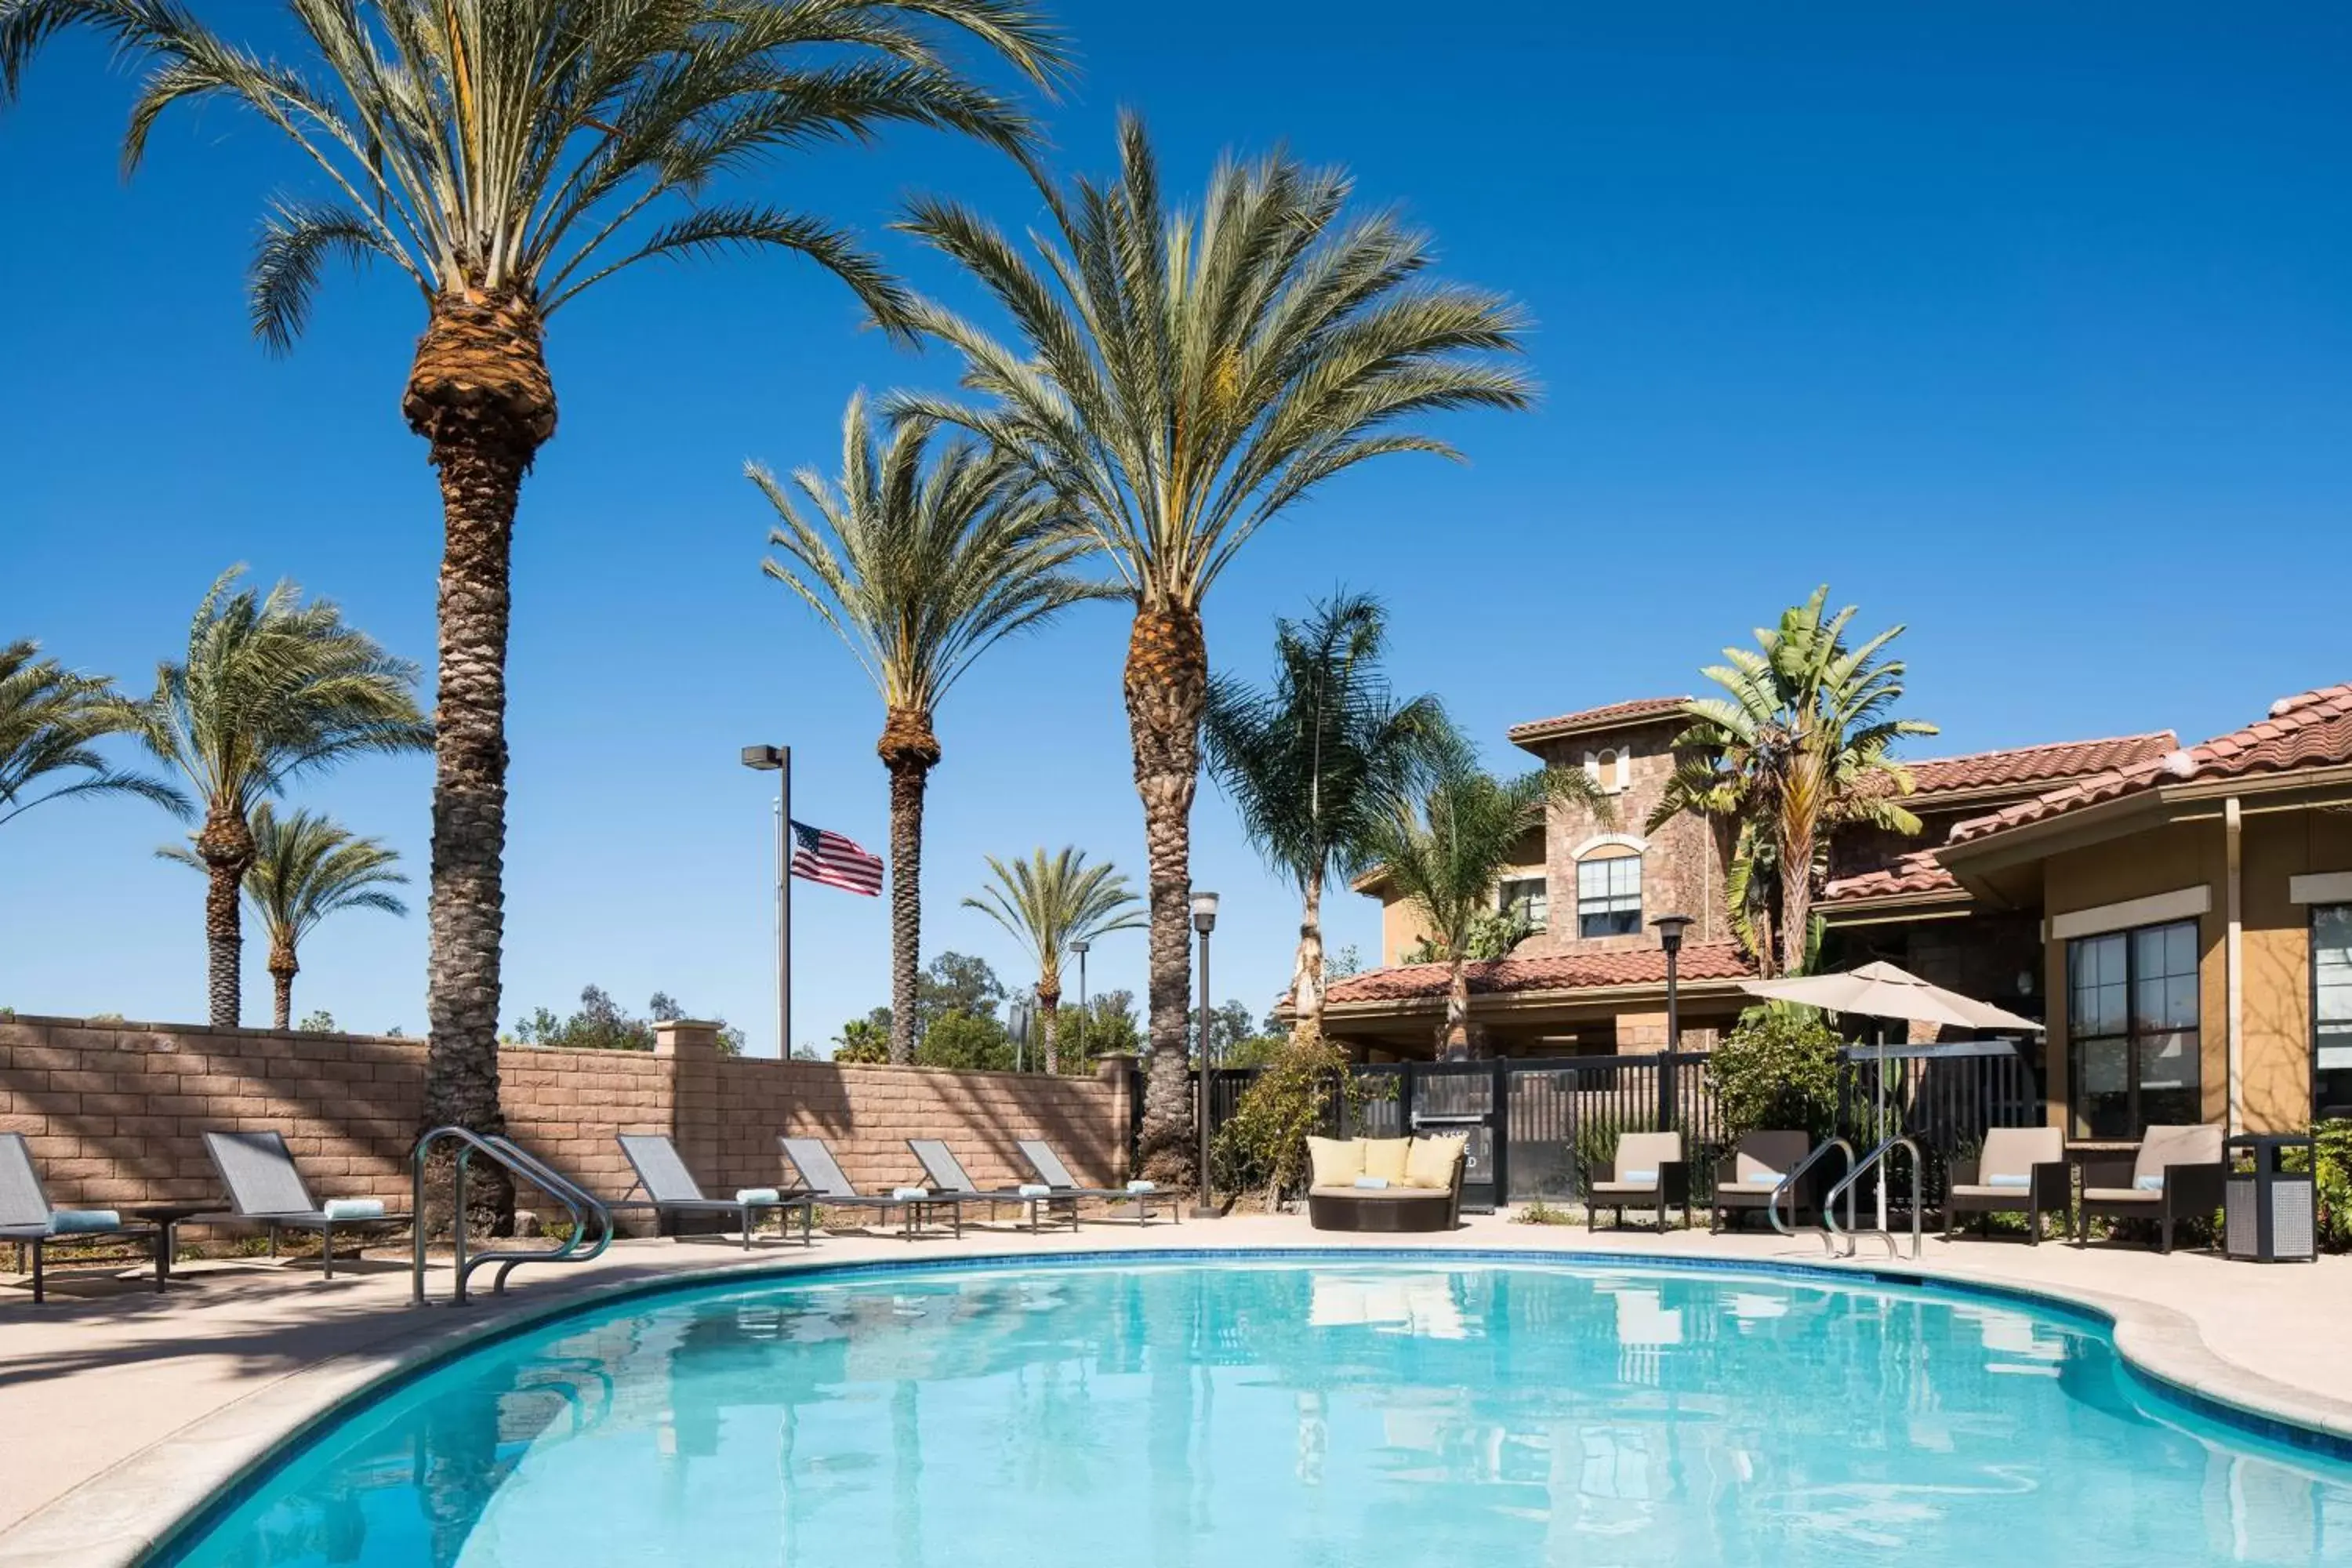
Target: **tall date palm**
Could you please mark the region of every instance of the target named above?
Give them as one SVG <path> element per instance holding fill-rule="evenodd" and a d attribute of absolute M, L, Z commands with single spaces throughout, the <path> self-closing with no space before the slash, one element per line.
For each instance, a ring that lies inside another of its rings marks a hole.
<path fill-rule="evenodd" d="M 1275 679 L 1263 689 L 1226 676 L 1212 681 L 1203 730 L 1211 770 L 1234 801 L 1244 830 L 1268 862 L 1290 880 L 1300 895 L 1301 911 L 1291 989 L 1295 1035 L 1303 1039 L 1321 1032 L 1325 956 L 1319 910 L 1327 879 L 1363 869 L 1371 836 L 1433 783 L 1461 743 L 1434 695 L 1397 701 L 1380 668 L 1386 635 L 1384 610 L 1370 595 L 1343 594 L 1316 606 L 1304 622 L 1276 621 Z"/>
<path fill-rule="evenodd" d="M 425 316 L 401 405 L 438 473 L 444 510 L 427 1001 L 432 1047 L 424 1121 L 495 1131 L 507 759 L 505 723 L 511 535 L 522 479 L 556 427 L 557 404 L 543 350 L 548 320 L 583 290 L 639 261 L 743 247 L 797 251 L 844 279 L 887 331 L 905 334 L 908 302 L 898 285 L 839 227 L 782 206 L 712 199 L 715 183 L 774 153 L 869 137 L 893 121 L 948 129 L 1020 153 L 1032 129 L 1014 104 L 963 74 L 943 52 L 943 33 L 964 37 L 1037 81 L 1059 68 L 1059 44 L 1024 0 L 288 0 L 298 58 L 289 63 L 227 40 L 176 0 L 0 0 L 0 102 L 48 37 L 79 27 L 150 67 L 132 113 L 122 158 L 135 168 L 160 114 L 180 102 L 223 99 L 251 110 L 309 156 L 325 195 L 272 205 L 250 273 L 253 328 L 272 348 L 284 349 L 304 326 L 322 268 L 331 260 L 389 263 L 416 286 Z"/>
<path fill-rule="evenodd" d="M 1041 845 L 1028 860 L 1014 859 L 1009 866 L 991 856 L 985 858 L 995 881 L 978 897 L 963 899 L 963 905 L 985 913 L 1029 948 L 1040 970 L 1036 994 L 1047 1072 L 1059 1073 L 1058 1028 L 1062 963 L 1076 942 L 1090 942 L 1108 933 L 1142 929 L 1141 910 L 1126 879 L 1109 863 L 1087 866 L 1084 852 L 1067 845 L 1050 858 Z"/>
<path fill-rule="evenodd" d="M 121 728 L 115 689 L 107 679 L 69 671 L 57 659 L 41 658 L 37 642 L 22 640 L 0 647 L 0 825 L 49 800 L 100 794 L 135 794 L 184 816 L 188 809 L 186 798 L 166 783 L 110 765 L 91 743 Z"/>
<path fill-rule="evenodd" d="M 1122 680 L 1149 850 L 1150 1070 L 1139 1152 L 1147 1174 L 1181 1181 L 1190 1172 L 1186 1050 L 1190 816 L 1197 786 L 1209 672 L 1201 616 L 1204 595 L 1251 536 L 1326 480 L 1371 458 L 1403 452 L 1453 453 L 1443 439 L 1400 426 L 1435 409 L 1526 406 L 1532 383 L 1501 356 L 1520 347 L 1520 315 L 1500 295 L 1432 279 L 1430 240 L 1387 212 L 1349 213 L 1349 178 L 1278 156 L 1218 164 L 1197 211 L 1170 205 L 1142 123 L 1130 114 L 1120 120 L 1118 178 L 1039 188 L 1050 223 L 1035 237 L 1034 260 L 982 216 L 949 201 L 919 200 L 903 226 L 961 264 L 1018 330 L 1009 342 L 936 304 L 918 308 L 917 323 L 962 353 L 962 385 L 988 402 L 906 396 L 901 407 L 961 423 L 1026 458 L 1115 564 L 1136 607 Z"/>
<path fill-rule="evenodd" d="M 891 1060 L 913 1060 L 920 942 L 920 858 L 926 781 L 943 755 L 932 723 L 948 689 L 993 642 L 1104 590 L 1066 570 L 1088 546 L 1058 524 L 1056 506 L 1020 462 L 961 435 L 937 442 L 928 421 L 907 419 L 877 443 L 862 394 L 850 402 L 844 420 L 842 468 L 837 484 L 811 469 L 797 470 L 793 483 L 823 527 L 803 517 L 786 486 L 757 464 L 747 470 L 781 520 L 769 541 L 785 558 L 765 561 L 763 571 L 791 587 L 848 646 L 884 700 L 885 720 L 876 749 L 888 774 L 892 942 Z"/>
<path fill-rule="evenodd" d="M 152 695 L 141 700 L 114 700 L 112 718 L 185 781 L 203 815 L 191 856 L 209 876 L 205 909 L 210 1018 L 215 1028 L 234 1028 L 239 1022 L 240 889 L 257 858 L 255 812 L 289 783 L 360 754 L 430 749 L 433 732 L 415 704 L 416 668 L 386 653 L 369 636 L 345 624 L 337 606 L 323 599 L 304 605 L 295 584 L 281 581 L 266 595 L 233 587 L 241 569 L 231 569 L 208 590 L 191 625 L 185 661 L 162 664 Z"/>
<path fill-rule="evenodd" d="M 291 1028 L 293 983 L 299 971 L 299 945 L 327 916 L 348 910 L 369 909 L 401 917 L 407 913 L 406 905 L 387 889 L 407 883 L 407 877 L 394 869 L 400 856 L 376 839 L 355 835 L 324 816 L 299 809 L 280 818 L 266 800 L 255 806 L 248 823 L 257 853 L 242 881 L 246 900 L 262 923 L 269 942 L 268 970 L 273 981 L 273 1027 L 282 1030 Z M 159 852 L 164 858 L 204 870 L 205 862 L 190 851 L 173 846 Z"/>

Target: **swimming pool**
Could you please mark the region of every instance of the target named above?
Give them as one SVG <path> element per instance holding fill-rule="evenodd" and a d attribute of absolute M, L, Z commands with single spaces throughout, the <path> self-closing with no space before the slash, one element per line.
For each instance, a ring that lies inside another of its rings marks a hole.
<path fill-rule="evenodd" d="M 2098 1321 L 1990 1296 L 1824 1275 L 1533 1261 L 1266 1258 L 875 1268 L 749 1279 L 626 1299 L 523 1330 L 424 1373 L 344 1414 L 206 1519 L 164 1559 L 187 1565 L 436 1564 L 508 1568 L 650 1563 L 793 1568 L 1317 1568 L 1885 1563 L 2127 1565 L 2352 1563 L 2352 1465 L 2206 1417 L 2128 1373 Z"/>

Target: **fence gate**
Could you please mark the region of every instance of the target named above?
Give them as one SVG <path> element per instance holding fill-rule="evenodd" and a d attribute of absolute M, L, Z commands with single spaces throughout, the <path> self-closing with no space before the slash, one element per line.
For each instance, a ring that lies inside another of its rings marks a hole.
<path fill-rule="evenodd" d="M 1505 1199 L 1510 1154 L 1509 1130 L 1505 1113 L 1504 1065 L 1501 1061 L 1410 1063 L 1401 1074 L 1399 1116 L 1401 1131 L 1408 1133 L 1464 1134 L 1466 1141 L 1462 1206 L 1468 1211 L 1493 1212 Z"/>

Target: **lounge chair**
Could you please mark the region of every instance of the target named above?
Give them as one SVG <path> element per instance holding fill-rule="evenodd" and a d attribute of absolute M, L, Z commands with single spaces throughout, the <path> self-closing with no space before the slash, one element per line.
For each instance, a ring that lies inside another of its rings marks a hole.
<path fill-rule="evenodd" d="M 333 1244 L 338 1228 L 348 1234 L 361 1234 L 409 1224 L 409 1216 L 399 1212 L 352 1214 L 330 1210 L 315 1199 L 278 1132 L 269 1131 L 257 1132 L 207 1131 L 203 1135 L 206 1152 L 229 1194 L 232 1211 L 191 1216 L 190 1224 L 262 1226 L 268 1233 L 271 1257 L 277 1257 L 279 1232 L 286 1229 L 315 1231 L 321 1236 L 322 1278 L 332 1279 Z"/>
<path fill-rule="evenodd" d="M 785 1137 L 779 1140 L 786 1158 L 814 1196 L 814 1201 L 825 1208 L 873 1208 L 887 1226 L 893 1211 L 899 1215 L 899 1236 L 909 1240 L 942 1208 L 949 1213 L 954 1235 L 961 1237 L 963 1195 L 935 1193 L 925 1187 L 921 1197 L 860 1194 L 850 1182 L 823 1139 Z"/>
<path fill-rule="evenodd" d="M 1665 1229 L 1667 1209 L 1680 1206 L 1685 1228 L 1689 1227 L 1691 1214 L 1689 1173 L 1679 1132 L 1622 1132 L 1606 1174 L 1587 1170 L 1584 1195 L 1589 1232 L 1595 1228 L 1599 1209 L 1613 1209 L 1617 1225 L 1622 1226 L 1626 1211 L 1654 1210 L 1659 1230 Z"/>
<path fill-rule="evenodd" d="M 1024 1193 L 1016 1188 L 983 1191 L 975 1184 L 948 1144 L 940 1139 L 910 1139 L 907 1141 L 933 1188 L 989 1205 L 989 1220 L 994 1221 L 999 1205 L 1011 1205 L 1027 1215 L 1025 1228 L 1035 1234 L 1044 1228 L 1041 1218 L 1065 1217 L 1075 1231 L 1078 1225 L 1078 1199 L 1052 1192 L 1043 1184 L 1031 1184 L 1036 1190 Z"/>
<path fill-rule="evenodd" d="M 1111 1203 L 1132 1203 L 1135 1206 L 1134 1221 L 1140 1226 L 1150 1224 L 1151 1200 L 1160 1194 L 1155 1187 L 1095 1188 L 1079 1184 L 1050 1144 L 1043 1140 L 1021 1140 L 1015 1144 L 1040 1183 L 1054 1189 L 1056 1196 L 1066 1196 L 1074 1200 L 1097 1199 Z M 1171 1195 L 1168 1207 L 1179 1225 L 1181 1221 L 1181 1205 Z"/>
<path fill-rule="evenodd" d="M 99 1215 L 111 1211 L 61 1211 L 52 1208 L 42 1187 L 28 1145 L 22 1133 L 0 1133 L 0 1238 L 30 1251 L 32 1296 L 36 1305 L 45 1301 L 45 1253 L 49 1247 L 90 1241 L 152 1240 L 154 1248 L 155 1287 L 159 1292 L 165 1289 L 169 1261 L 163 1227 L 144 1224 L 100 1223 L 96 1217 L 79 1221 L 61 1221 L 58 1215 L 80 1213 Z"/>
<path fill-rule="evenodd" d="M 1989 1217 L 1995 1214 L 2021 1214 L 2027 1217 L 2027 1243 L 2038 1246 L 2043 1215 L 2055 1214 L 2070 1221 L 2072 1207 L 2072 1175 L 2065 1160 L 2063 1133 L 2056 1127 L 1993 1128 L 1987 1131 L 1980 1154 L 1976 1160 L 1954 1159 L 1945 1205 L 1947 1239 L 1956 1234 L 1964 1215 L 1983 1215 L 1980 1232 L 1989 1231 Z"/>
<path fill-rule="evenodd" d="M 2158 1251 L 2169 1253 L 2177 1224 L 2194 1216 L 2210 1216 L 2223 1205 L 2226 1164 L 2223 1129 L 2213 1125 L 2149 1126 L 2128 1166 L 2118 1157 L 2084 1161 L 2082 1199 L 2076 1221 L 2077 1245 L 2086 1242 L 2091 1215 L 2152 1220 L 2158 1224 Z"/>
<path fill-rule="evenodd" d="M 1743 1134 L 1733 1150 L 1723 1156 L 1717 1165 L 1710 1229 L 1720 1230 L 1728 1215 L 1736 1226 L 1749 1214 L 1765 1212 L 1780 1184 L 1811 1153 L 1811 1137 L 1802 1131 L 1759 1130 Z M 1792 1211 L 1801 1211 L 1808 1206 L 1810 1179 L 1790 1194 Z"/>
<path fill-rule="evenodd" d="M 782 1214 L 783 1235 L 789 1238 L 789 1213 L 796 1205 L 803 1213 L 803 1245 L 813 1246 L 812 1200 L 805 1188 L 777 1190 L 773 1196 L 722 1198 L 706 1197 L 667 1136 L 656 1134 L 619 1134 L 616 1138 L 637 1179 L 628 1192 L 645 1192 L 645 1199 L 625 1198 L 609 1209 L 654 1209 L 657 1223 L 676 1215 L 720 1215 L 734 1219 L 742 1235 L 742 1249 L 749 1251 L 759 1215 L 771 1209 Z"/>

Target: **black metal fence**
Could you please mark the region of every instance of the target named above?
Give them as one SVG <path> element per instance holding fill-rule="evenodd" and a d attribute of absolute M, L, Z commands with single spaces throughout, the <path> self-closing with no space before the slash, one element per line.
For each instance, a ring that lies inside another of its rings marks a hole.
<path fill-rule="evenodd" d="M 1390 1138 L 1417 1131 L 1464 1131 L 1470 1141 L 1465 1202 L 1475 1208 L 1507 1202 L 1572 1199 L 1580 1189 L 1582 1170 L 1612 1160 L 1620 1134 L 1668 1129 L 1683 1132 L 1697 1186 L 1711 1191 L 1713 1163 L 1729 1142 L 1704 1052 L 1367 1065 L 1355 1069 L 1368 1089 L 1340 1132 Z M 2032 1068 L 2009 1042 L 1854 1047 L 1845 1054 L 1833 1131 L 1864 1152 L 1895 1131 L 1913 1137 L 1926 1152 L 1928 1201 L 1939 1200 L 1952 1158 L 1975 1151 L 1990 1127 L 2041 1125 L 2044 1109 Z M 1210 1074 L 1210 1111 L 1213 1129 L 1230 1118 L 1259 1070 L 1219 1068 Z M 1130 1100 L 1139 1131 L 1143 1098 L 1139 1071 Z"/>

